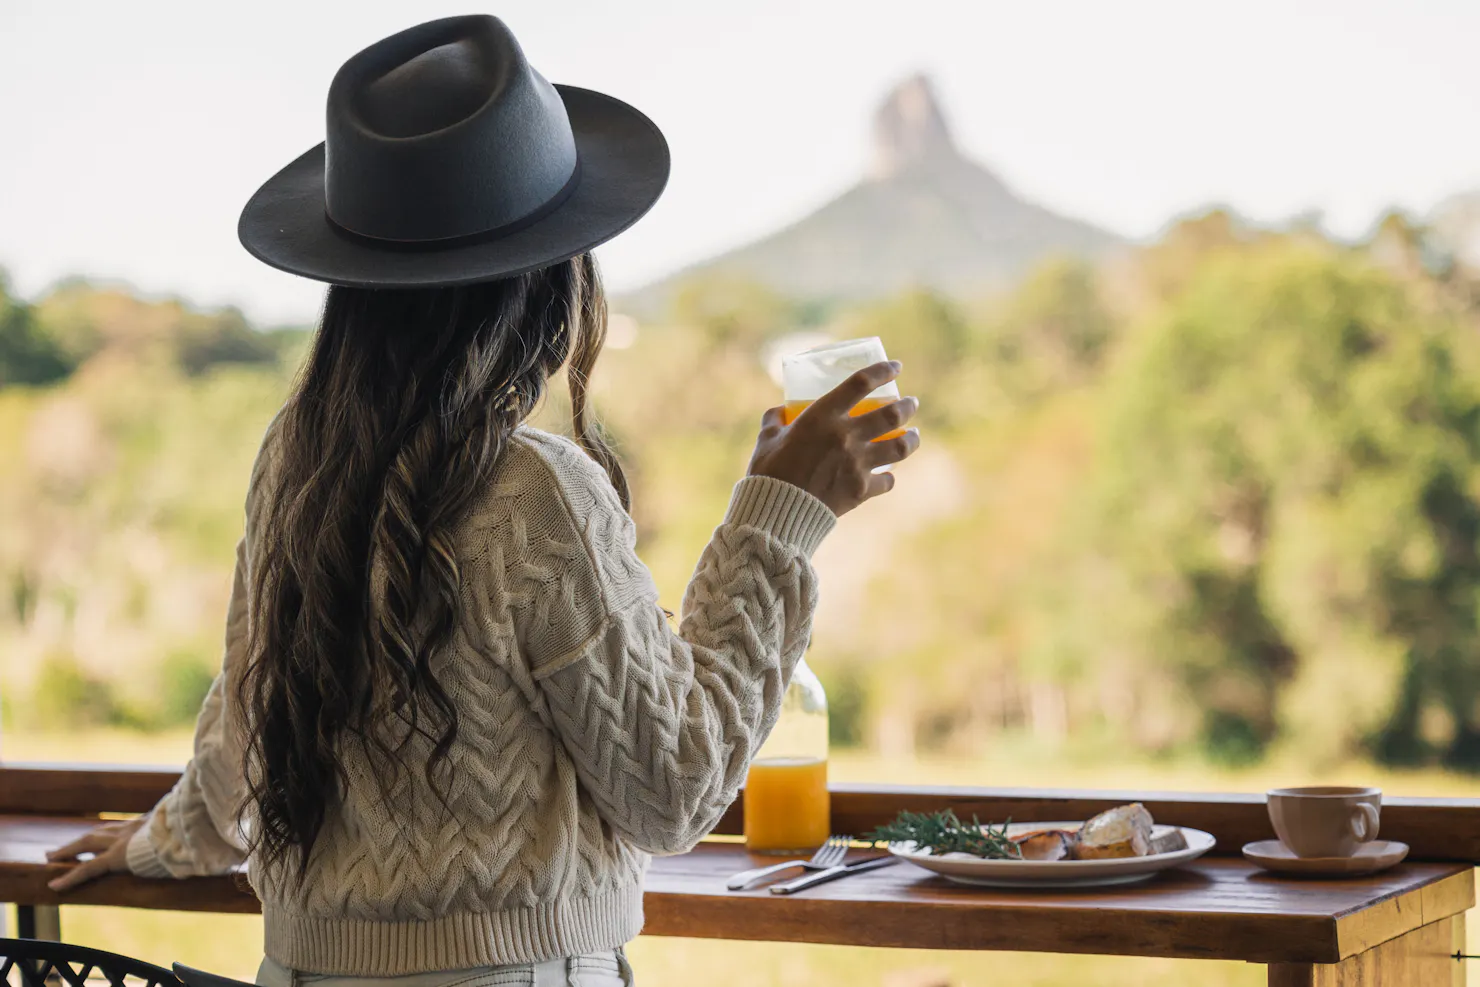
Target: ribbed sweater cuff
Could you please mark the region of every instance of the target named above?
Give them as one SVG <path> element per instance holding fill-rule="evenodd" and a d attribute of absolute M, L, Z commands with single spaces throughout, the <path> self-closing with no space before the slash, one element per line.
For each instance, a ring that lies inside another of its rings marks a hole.
<path fill-rule="evenodd" d="M 171 875 L 150 840 L 150 832 L 153 822 L 152 817 L 130 838 L 126 851 L 126 861 L 129 871 L 136 876 L 148 878 L 167 878 Z"/>
<path fill-rule="evenodd" d="M 795 485 L 771 477 L 747 476 L 736 485 L 724 523 L 755 527 L 768 532 L 784 544 L 790 545 L 809 558 L 836 523 L 837 518 L 828 507 L 815 497 Z"/>

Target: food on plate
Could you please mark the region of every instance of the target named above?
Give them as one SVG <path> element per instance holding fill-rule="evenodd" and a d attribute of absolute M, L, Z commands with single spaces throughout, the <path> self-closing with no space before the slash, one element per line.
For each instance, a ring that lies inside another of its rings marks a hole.
<path fill-rule="evenodd" d="M 1154 855 L 1181 851 L 1189 849 L 1189 844 L 1185 835 L 1179 827 L 1164 827 L 1162 832 L 1153 835 L 1149 855 Z"/>
<path fill-rule="evenodd" d="M 1088 860 L 1147 856 L 1150 851 L 1154 822 L 1150 813 L 1139 802 L 1109 810 L 1088 820 L 1079 831 L 1075 849 L 1075 859 Z"/>
<path fill-rule="evenodd" d="M 1138 802 L 1105 811 L 1073 829 L 1043 829 L 1009 835 L 1008 824 L 996 826 L 981 824 L 974 816 L 970 824 L 962 822 L 950 809 L 936 814 L 902 812 L 894 822 L 875 831 L 868 838 L 877 842 L 908 843 L 935 856 L 962 854 L 988 859 L 1039 861 L 1085 861 L 1150 856 L 1188 849 L 1185 835 L 1177 827 L 1156 827 L 1150 812 Z"/>
<path fill-rule="evenodd" d="M 1071 859 L 1076 836 L 1075 832 L 1064 830 L 1047 830 L 1023 834 L 1013 838 L 1022 859 L 1038 861 L 1053 861 Z"/>
<path fill-rule="evenodd" d="M 865 838 L 874 842 L 898 843 L 911 842 L 918 848 L 927 849 L 934 855 L 963 853 L 987 859 L 1023 859 L 1019 848 L 1006 834 L 1006 825 L 995 827 L 983 824 L 974 816 L 970 824 L 962 823 L 950 809 L 937 813 L 915 813 L 902 811 L 893 823 L 880 827 Z"/>

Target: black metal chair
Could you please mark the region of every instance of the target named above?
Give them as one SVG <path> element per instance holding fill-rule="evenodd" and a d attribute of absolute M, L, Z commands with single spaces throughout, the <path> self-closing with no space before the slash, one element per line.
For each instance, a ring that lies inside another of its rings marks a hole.
<path fill-rule="evenodd" d="M 178 963 L 173 964 L 174 972 L 130 957 L 76 945 L 46 940 L 0 938 L 0 987 L 84 987 L 88 980 L 105 979 L 111 987 L 256 987 L 251 984 L 202 971 Z M 12 971 L 19 973 L 20 983 L 13 986 Z"/>
<path fill-rule="evenodd" d="M 60 982 L 72 987 L 84 987 L 89 980 L 105 979 L 111 987 L 182 987 L 180 980 L 169 970 L 126 956 L 72 944 L 43 940 L 0 938 L 0 985 L 13 985 L 12 972 L 19 972 L 19 987 L 55 987 Z"/>

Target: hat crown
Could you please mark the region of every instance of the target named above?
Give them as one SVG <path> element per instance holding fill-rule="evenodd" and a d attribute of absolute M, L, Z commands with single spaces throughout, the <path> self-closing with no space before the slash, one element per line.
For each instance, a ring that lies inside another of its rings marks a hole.
<path fill-rule="evenodd" d="M 443 129 L 473 115 L 494 96 L 509 77 L 508 66 L 493 63 L 482 48 L 465 38 L 432 48 L 391 69 L 366 85 L 355 97 L 351 108 L 368 131 L 392 138 L 410 138 Z"/>
<path fill-rule="evenodd" d="M 571 128 L 561 96 L 528 62 L 510 30 L 497 17 L 477 15 L 432 21 L 384 39 L 349 59 L 336 75 L 328 96 L 325 159 L 325 208 L 330 219 L 340 228 L 373 239 L 407 243 L 448 241 L 508 229 L 557 205 L 577 181 L 577 152 Z"/>

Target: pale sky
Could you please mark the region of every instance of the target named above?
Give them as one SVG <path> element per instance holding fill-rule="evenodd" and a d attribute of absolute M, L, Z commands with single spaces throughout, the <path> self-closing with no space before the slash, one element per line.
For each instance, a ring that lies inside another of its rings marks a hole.
<path fill-rule="evenodd" d="M 322 287 L 258 265 L 236 244 L 236 218 L 247 197 L 272 173 L 322 138 L 324 96 L 337 66 L 364 45 L 425 19 L 482 10 L 502 16 L 546 78 L 609 92 L 642 108 L 668 135 L 675 165 L 668 193 L 644 222 L 598 252 L 612 287 L 629 287 L 791 221 L 857 179 L 865 165 L 870 111 L 891 84 L 915 70 L 931 73 L 960 145 L 1030 198 L 1136 238 L 1152 236 L 1171 216 L 1218 201 L 1270 222 L 1315 208 L 1337 233 L 1355 235 L 1389 204 L 1423 213 L 1448 194 L 1480 186 L 1480 0 L 1113 0 L 917 0 L 877 4 L 859 0 L 517 0 L 483 8 L 434 0 L 0 0 L 0 260 L 26 295 L 69 273 L 127 279 L 150 293 L 180 293 L 204 304 L 236 303 L 260 321 L 306 321 L 316 309 Z"/>

